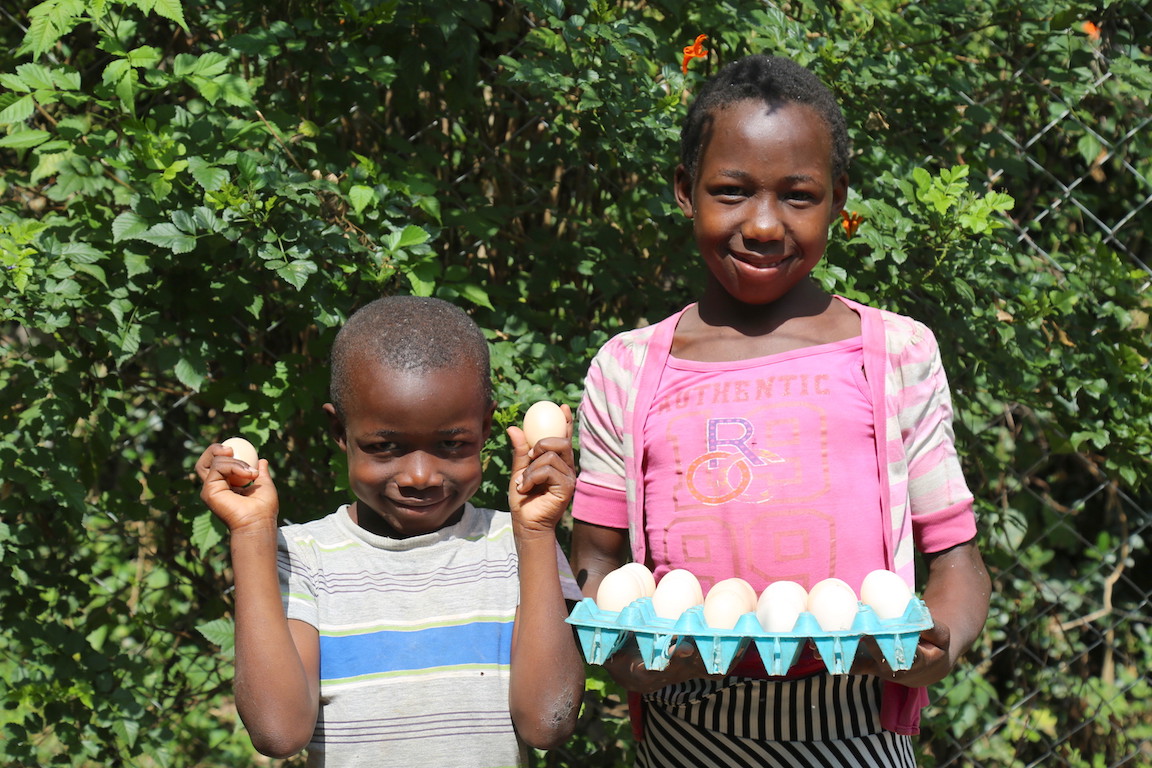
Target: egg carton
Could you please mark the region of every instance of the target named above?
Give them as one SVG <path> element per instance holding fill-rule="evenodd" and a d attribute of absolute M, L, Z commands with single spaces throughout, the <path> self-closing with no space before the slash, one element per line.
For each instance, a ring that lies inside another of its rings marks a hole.
<path fill-rule="evenodd" d="M 639 598 L 618 612 L 599 609 L 593 598 L 585 598 L 574 607 L 567 621 L 575 627 L 587 663 L 601 665 L 626 643 L 630 636 L 635 638 L 645 669 L 665 670 L 679 645 L 689 639 L 694 642 L 709 674 L 725 674 L 750 643 L 755 643 L 769 675 L 782 676 L 795 664 L 805 643 L 812 640 L 829 673 L 846 674 L 850 669 L 862 637 L 872 636 L 892 670 L 909 670 L 913 662 L 920 632 L 934 625 L 923 600 L 913 598 L 902 616 L 894 619 L 879 619 L 870 606 L 861 603 L 852 626 L 842 631 L 822 631 L 814 615 L 808 612 L 801 613 L 791 633 L 765 632 L 754 612 L 743 614 L 732 629 L 719 629 L 708 626 L 704 619 L 702 604 L 689 609 L 675 620 L 656 617 L 651 598 Z"/>

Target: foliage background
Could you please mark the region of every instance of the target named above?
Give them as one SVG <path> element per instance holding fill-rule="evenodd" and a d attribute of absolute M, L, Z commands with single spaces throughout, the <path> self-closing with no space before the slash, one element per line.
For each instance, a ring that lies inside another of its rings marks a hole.
<path fill-rule="evenodd" d="M 690 300 L 700 277 L 687 225 L 675 211 L 669 189 L 680 120 L 693 90 L 722 63 L 749 52 L 783 52 L 813 67 L 841 96 L 855 144 L 851 208 L 866 217 L 855 238 L 834 237 L 821 277 L 834 291 L 923 318 L 942 340 L 956 400 L 958 437 L 981 513 L 982 544 L 997 583 L 990 625 L 964 665 L 939 690 L 921 741 L 922 765 L 1152 765 L 1149 530 L 1152 507 L 1148 303 L 1152 186 L 1152 17 L 1141 2 L 968 1 L 927 4 L 644 0 L 204 2 L 169 0 L 50 0 L 0 8 L 0 560 L 0 752 L 5 765 L 251 765 L 252 751 L 230 705 L 228 564 L 219 529 L 200 507 L 190 466 L 207 443 L 240 432 L 264 446 L 284 492 L 286 520 L 322 516 L 345 496 L 344 469 L 324 435 L 325 354 L 337 326 L 356 307 L 385 292 L 431 293 L 463 304 L 490 333 L 502 423 L 541 396 L 576 404 L 589 355 L 613 332 L 661 318 Z M 583 725 L 572 743 L 538 760 L 547 765 L 624 765 L 631 747 L 615 689 L 593 668 Z M 505 446 L 499 437 L 490 447 L 483 499 L 501 505 Z M 710 55 L 680 72 L 680 49 L 703 32 Z"/>

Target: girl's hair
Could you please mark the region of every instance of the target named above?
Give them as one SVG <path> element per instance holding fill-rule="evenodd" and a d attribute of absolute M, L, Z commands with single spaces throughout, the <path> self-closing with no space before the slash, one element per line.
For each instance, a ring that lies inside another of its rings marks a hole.
<path fill-rule="evenodd" d="M 832 178 L 838 178 L 848 168 L 850 147 L 844 116 L 833 94 L 816 75 L 806 68 L 787 58 L 767 55 L 752 55 L 728 64 L 705 84 L 690 108 L 681 131 L 680 160 L 690 179 L 694 178 L 701 152 L 707 125 L 713 112 L 745 100 L 759 100 L 770 106 L 776 107 L 791 103 L 808 105 L 818 113 L 829 130 L 832 147 Z"/>
<path fill-rule="evenodd" d="M 420 372 L 451 368 L 464 376 L 474 376 L 479 383 L 484 408 L 492 401 L 489 348 L 482 332 L 472 319 L 459 307 L 440 299 L 408 296 L 392 296 L 374 300 L 354 313 L 336 336 L 331 352 L 330 398 L 339 418 L 344 419 L 351 371 L 355 366 L 382 365 L 390 369 Z"/>

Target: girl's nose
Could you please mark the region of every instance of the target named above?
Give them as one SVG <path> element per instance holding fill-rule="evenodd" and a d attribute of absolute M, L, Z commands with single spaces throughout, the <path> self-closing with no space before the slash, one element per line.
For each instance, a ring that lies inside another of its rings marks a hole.
<path fill-rule="evenodd" d="M 778 240 L 783 237 L 783 227 L 781 218 L 774 202 L 770 200 L 762 200 L 750 207 L 749 212 L 742 228 L 742 233 L 745 239 L 752 241 L 769 241 Z"/>

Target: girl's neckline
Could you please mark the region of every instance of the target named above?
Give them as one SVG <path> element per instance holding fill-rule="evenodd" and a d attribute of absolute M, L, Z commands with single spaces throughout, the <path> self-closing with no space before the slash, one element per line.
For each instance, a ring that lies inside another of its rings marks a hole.
<path fill-rule="evenodd" d="M 732 370 L 747 367 L 755 367 L 760 365 L 781 363 L 813 355 L 832 354 L 862 349 L 864 336 L 859 335 L 843 339 L 807 345 L 750 357 L 731 359 L 702 361 L 688 358 L 681 358 L 669 353 L 668 365 L 677 369 L 692 371 L 715 370 L 719 368 Z"/>
<path fill-rule="evenodd" d="M 758 360 L 853 339 L 862 336 L 862 323 L 859 314 L 838 296 L 833 296 L 828 310 L 811 317 L 800 318 L 801 322 L 786 322 L 766 333 L 755 335 L 741 333 L 730 327 L 709 325 L 700 316 L 698 304 L 691 304 L 682 311 L 676 323 L 669 353 L 671 357 L 679 361 L 703 363 L 722 363 Z M 689 330 L 685 331 L 687 317 Z"/>

